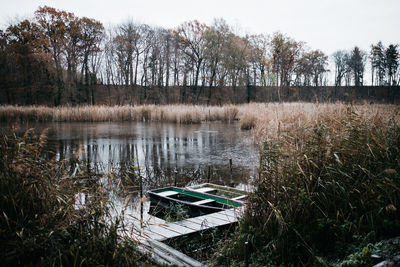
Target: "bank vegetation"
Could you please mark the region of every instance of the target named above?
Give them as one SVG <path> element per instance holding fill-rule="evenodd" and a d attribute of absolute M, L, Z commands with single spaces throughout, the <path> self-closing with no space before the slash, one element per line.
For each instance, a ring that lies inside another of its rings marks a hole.
<path fill-rule="evenodd" d="M 400 141 L 399 108 L 394 106 L 365 105 L 361 106 L 337 105 L 273 105 L 268 109 L 253 109 L 249 106 L 243 107 L 240 112 L 246 114 L 247 121 L 246 125 L 251 125 L 255 119 L 254 132 L 255 139 L 260 142 L 260 164 L 259 175 L 255 182 L 255 192 L 250 195 L 245 216 L 240 223 L 239 230 L 216 256 L 216 265 L 230 266 L 248 261 L 255 266 L 293 266 L 297 265 L 314 266 L 371 266 L 388 258 L 395 264 L 400 264 L 395 258 L 398 254 L 400 243 L 397 238 L 400 234 Z M 245 242 L 249 244 L 246 251 Z"/>

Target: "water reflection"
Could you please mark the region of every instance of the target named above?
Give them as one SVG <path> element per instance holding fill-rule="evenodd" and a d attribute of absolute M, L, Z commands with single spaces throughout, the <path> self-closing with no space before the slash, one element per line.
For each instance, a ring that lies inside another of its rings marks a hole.
<path fill-rule="evenodd" d="M 57 159 L 68 159 L 72 157 L 76 157 L 96 165 L 103 165 L 107 171 L 116 166 L 122 169 L 134 159 L 136 164 L 143 169 L 147 168 L 165 170 L 169 169 L 180 170 L 193 170 L 206 169 L 211 165 L 214 172 L 224 170 L 226 176 L 219 179 L 230 179 L 229 158 L 233 163 L 232 170 L 234 179 L 245 179 L 253 175 L 258 161 L 256 152 L 249 132 L 241 131 L 237 123 L 232 124 L 216 122 L 191 125 L 180 125 L 168 123 L 151 123 L 123 122 L 121 123 L 63 123 L 41 124 L 35 125 L 36 132 L 49 127 L 48 138 L 49 147 L 56 153 Z"/>

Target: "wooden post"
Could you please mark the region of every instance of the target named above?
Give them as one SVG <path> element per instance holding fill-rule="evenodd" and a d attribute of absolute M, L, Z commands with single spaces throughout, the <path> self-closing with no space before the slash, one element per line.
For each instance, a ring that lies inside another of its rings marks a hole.
<path fill-rule="evenodd" d="M 249 250 L 249 244 L 247 240 L 245 243 L 245 266 L 248 267 L 249 265 L 249 254 L 248 256 Z"/>
<path fill-rule="evenodd" d="M 231 177 L 230 182 L 233 183 L 233 174 L 232 163 L 232 159 L 229 159 L 230 173 L 230 179 Z"/>
<path fill-rule="evenodd" d="M 142 177 L 140 173 L 140 168 L 139 170 L 139 180 L 140 194 L 139 192 L 140 196 L 140 223 L 142 229 L 143 227 L 143 184 Z"/>
<path fill-rule="evenodd" d="M 175 168 L 174 175 L 175 173 L 174 178 L 174 185 L 176 188 L 177 184 L 177 174 L 178 172 Z"/>
<path fill-rule="evenodd" d="M 139 178 L 139 187 L 140 205 L 140 225 L 142 229 L 143 227 L 143 181 L 140 170 L 139 160 L 138 155 L 137 146 L 135 146 L 134 149 L 136 150 L 136 154 L 137 166 Z"/>

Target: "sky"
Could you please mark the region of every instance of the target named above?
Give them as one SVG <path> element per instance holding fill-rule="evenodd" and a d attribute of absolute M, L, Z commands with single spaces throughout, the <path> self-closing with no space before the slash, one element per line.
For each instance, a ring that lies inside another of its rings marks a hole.
<path fill-rule="evenodd" d="M 400 44 L 400 0 L 263 0 L 200 0 L 196 1 L 186 0 L 113 0 L 109 1 L 97 0 L 2 0 L 0 15 L 0 27 L 4 29 L 17 18 L 19 19 L 32 17 L 35 10 L 40 6 L 46 5 L 74 13 L 78 16 L 84 16 L 101 21 L 106 27 L 132 20 L 136 22 L 169 28 L 173 28 L 185 21 L 196 19 L 210 25 L 214 18 L 224 18 L 238 33 L 245 34 L 273 33 L 279 31 L 298 41 L 305 41 L 310 49 L 319 49 L 329 55 L 340 49 L 349 50 L 356 45 L 368 51 L 372 43 L 377 43 L 380 39 L 386 47 L 389 43 Z"/>

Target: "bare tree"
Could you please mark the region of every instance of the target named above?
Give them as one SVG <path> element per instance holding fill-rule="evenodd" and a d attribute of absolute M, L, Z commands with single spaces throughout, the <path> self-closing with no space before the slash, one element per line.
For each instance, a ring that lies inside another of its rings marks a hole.
<path fill-rule="evenodd" d="M 205 47 L 205 32 L 208 28 L 208 26 L 199 22 L 196 20 L 182 23 L 174 33 L 177 39 L 181 42 L 183 51 L 192 61 L 195 70 L 194 81 L 193 85 L 196 89 L 198 85 L 198 80 L 201 66 L 205 57 L 204 53 Z"/>

